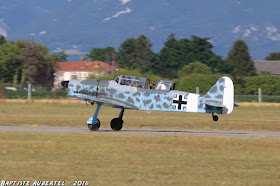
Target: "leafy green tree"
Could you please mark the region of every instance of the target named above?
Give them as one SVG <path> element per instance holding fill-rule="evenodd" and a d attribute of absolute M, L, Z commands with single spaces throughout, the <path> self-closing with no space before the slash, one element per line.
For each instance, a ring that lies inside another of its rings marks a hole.
<path fill-rule="evenodd" d="M 152 48 L 152 44 L 148 38 L 144 35 L 140 35 L 137 39 L 137 48 L 138 58 L 138 62 L 136 62 L 140 65 L 141 69 L 145 69 L 145 68 L 150 61 L 154 53 L 151 48 Z"/>
<path fill-rule="evenodd" d="M 108 47 L 104 48 L 92 48 L 89 54 L 86 54 L 86 56 L 92 60 L 96 60 L 104 62 L 109 64 L 116 65 L 117 61 L 117 54 L 116 50 L 112 47 Z"/>
<path fill-rule="evenodd" d="M 158 68 L 161 66 L 160 55 L 156 53 L 154 53 L 151 57 L 151 58 L 148 64 L 146 70 L 145 68 L 145 72 L 151 73 L 157 75 L 161 74 L 161 68 Z"/>
<path fill-rule="evenodd" d="M 190 64 L 184 66 L 183 68 L 178 71 L 178 77 L 181 77 L 179 78 L 186 76 L 188 76 L 192 74 L 198 74 L 211 75 L 212 73 L 212 72 L 211 68 L 206 65 L 199 62 L 193 62 L 189 63 Z"/>
<path fill-rule="evenodd" d="M 134 68 L 134 69 L 138 67 L 136 61 L 137 57 L 137 53 L 136 48 L 137 42 L 135 38 L 128 38 L 130 39 L 126 39 L 120 46 L 119 51 L 119 56 L 120 66 L 124 68 Z"/>
<path fill-rule="evenodd" d="M 224 67 L 225 63 L 221 57 L 214 54 L 210 49 L 214 47 L 208 40 L 210 38 L 201 38 L 197 36 L 192 36 L 191 39 L 186 39 L 186 38 L 178 40 L 175 38 L 174 34 L 168 35 L 168 40 L 164 43 L 164 47 L 160 52 L 160 65 L 158 66 L 159 70 L 161 76 L 168 77 L 177 77 L 177 72 L 184 66 L 194 61 L 198 61 L 210 67 L 213 72 L 223 72 L 226 68 Z"/>
<path fill-rule="evenodd" d="M 154 68 L 158 69 L 159 75 L 163 76 L 164 77 L 176 77 L 178 69 L 184 65 L 180 65 L 181 61 L 179 58 L 180 52 L 179 50 L 181 50 L 178 45 L 178 42 L 173 33 L 169 35 L 167 40 L 164 44 L 164 49 L 163 47 L 159 54 L 159 64 Z M 180 67 L 177 66 L 179 65 Z"/>
<path fill-rule="evenodd" d="M 47 84 L 52 83 L 53 79 L 54 70 L 53 63 L 53 56 L 48 54 L 49 50 L 47 46 L 37 44 L 33 41 L 18 40 L 17 42 L 12 41 L 6 42 L 0 45 L 0 81 L 8 83 L 22 83 L 26 81 L 34 83 Z"/>
<path fill-rule="evenodd" d="M 280 60 L 280 52 L 275 52 L 277 53 L 271 53 L 264 59 L 269 60 Z"/>
<path fill-rule="evenodd" d="M 15 79 L 16 82 L 20 82 L 22 68 L 23 60 L 20 49 L 14 42 L 6 42 L 1 45 L 0 46 L 0 80 L 7 83 L 13 83 Z"/>
<path fill-rule="evenodd" d="M 1 45 L 7 42 L 5 36 L 1 35 L 0 36 L 0 45 Z"/>
<path fill-rule="evenodd" d="M 233 64 L 233 74 L 235 77 L 238 76 L 252 76 L 256 75 L 256 70 L 254 66 L 253 61 L 249 53 L 248 47 L 244 40 L 239 39 L 235 41 L 231 50 L 229 51 L 227 59 L 229 61 Z"/>
<path fill-rule="evenodd" d="M 137 39 L 133 38 L 130 38 L 126 40 L 120 45 L 119 52 L 119 60 L 120 66 L 124 68 L 124 67 L 134 69 L 140 69 L 143 71 L 147 70 L 147 66 L 149 63 L 154 54 L 154 53 L 151 49 L 152 45 L 150 41 L 145 35 L 140 35 Z"/>
<path fill-rule="evenodd" d="M 196 92 L 196 87 L 199 87 L 200 93 L 203 94 L 207 93 L 210 89 L 216 82 L 221 76 L 216 74 L 216 75 L 195 74 L 194 74 L 192 75 L 183 77 L 181 81 L 178 84 L 178 90 L 189 92 L 193 92 L 192 93 Z"/>
<path fill-rule="evenodd" d="M 249 77 L 245 77 L 244 80 L 244 86 L 241 93 L 247 95 L 257 95 L 258 93 L 258 88 L 261 88 L 262 90 L 262 94 L 265 95 L 280 95 L 280 77 L 278 76 L 276 76 L 267 74 L 265 75 L 255 76 Z"/>

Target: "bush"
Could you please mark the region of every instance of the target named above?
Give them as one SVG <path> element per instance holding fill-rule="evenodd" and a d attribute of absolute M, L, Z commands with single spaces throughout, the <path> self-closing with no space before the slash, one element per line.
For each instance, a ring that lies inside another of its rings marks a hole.
<path fill-rule="evenodd" d="M 245 77 L 244 80 L 244 87 L 241 93 L 247 95 L 257 95 L 258 93 L 258 88 L 261 88 L 262 90 L 262 94 L 265 95 L 280 95 L 280 78 L 279 76 L 269 75 L 259 75 L 261 76 Z"/>
<path fill-rule="evenodd" d="M 6 99 L 27 99 L 28 97 L 28 92 L 26 91 L 2 91 L 2 93 Z M 50 91 L 45 91 L 43 92 L 32 92 L 31 94 L 31 98 L 34 99 L 49 99 L 53 98 L 53 93 Z M 56 94 L 55 98 L 66 98 L 67 96 L 67 92 L 62 92 L 58 91 L 60 92 L 56 92 Z"/>
<path fill-rule="evenodd" d="M 195 93 L 196 91 L 196 87 L 199 87 L 200 94 L 204 94 L 208 92 L 212 86 L 216 83 L 219 78 L 224 77 L 221 75 L 217 75 L 219 74 L 213 75 L 207 75 L 197 74 L 193 74 L 193 75 L 182 78 L 179 82 L 178 86 L 178 90 Z"/>
<path fill-rule="evenodd" d="M 258 102 L 258 95 L 235 95 L 234 101 L 237 102 Z M 278 95 L 263 95 L 262 98 L 262 102 L 275 103 L 280 103 L 280 96 Z"/>

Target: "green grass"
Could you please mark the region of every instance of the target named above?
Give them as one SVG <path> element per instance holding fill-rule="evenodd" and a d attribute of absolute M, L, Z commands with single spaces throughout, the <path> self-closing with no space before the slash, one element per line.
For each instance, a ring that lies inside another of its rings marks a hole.
<path fill-rule="evenodd" d="M 80 180 L 88 180 L 91 185 L 191 185 L 196 184 L 203 185 L 207 184 L 230 185 L 250 184 L 267 185 L 280 185 L 280 140 L 272 138 L 245 139 L 216 137 L 190 137 L 163 135 L 162 136 L 138 135 L 101 134 L 95 133 L 85 134 L 71 133 L 42 133 L 0 132 L 0 165 L 1 169 L 0 174 L 0 179 L 5 180 L 63 180 L 67 181 Z"/>
<path fill-rule="evenodd" d="M 243 106 L 234 109 L 232 114 L 228 115 L 219 115 L 219 122 L 213 122 L 211 114 L 184 113 L 166 112 L 153 112 L 149 114 L 145 111 L 125 110 L 124 117 L 124 128 L 134 128 L 173 129 L 191 129 L 214 130 L 258 131 L 280 131 L 280 108 L 271 106 L 263 107 L 244 107 Z M 87 127 L 86 120 L 93 116 L 96 106 L 89 106 L 78 104 L 46 104 L 38 103 L 26 104 L 6 103 L 0 102 L 0 125 L 4 126 L 24 126 L 28 125 L 41 126 L 77 127 Z M 102 106 L 98 117 L 101 122 L 101 127 L 105 128 L 109 128 L 111 119 L 118 117 L 120 110 L 104 106 Z"/>

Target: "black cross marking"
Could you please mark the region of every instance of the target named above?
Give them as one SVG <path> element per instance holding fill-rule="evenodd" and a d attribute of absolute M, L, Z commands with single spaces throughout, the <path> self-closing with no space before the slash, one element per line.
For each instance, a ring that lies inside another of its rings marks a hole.
<path fill-rule="evenodd" d="M 179 96 L 178 100 L 173 100 L 173 103 L 178 104 L 178 109 L 181 110 L 181 105 L 184 104 L 186 105 L 187 103 L 187 101 L 183 101 L 182 99 L 182 95 L 179 95 Z"/>

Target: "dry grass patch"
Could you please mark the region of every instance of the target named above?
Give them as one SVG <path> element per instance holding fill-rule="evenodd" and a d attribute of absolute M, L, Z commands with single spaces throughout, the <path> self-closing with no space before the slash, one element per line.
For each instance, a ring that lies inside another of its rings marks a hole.
<path fill-rule="evenodd" d="M 69 134 L 59 133 L 32 133 L 0 132 L 0 161 L 1 165 L 0 178 L 6 180 L 64 180 L 68 181 L 79 180 L 89 180 L 90 185 L 160 185 L 219 184 L 233 185 L 244 184 L 275 185 L 280 185 L 280 140 L 271 138 L 245 139 L 214 137 L 190 137 L 162 135 L 164 136 L 101 134 L 94 133 L 90 134 L 81 134 L 73 133 Z"/>
<path fill-rule="evenodd" d="M 239 103 L 237 104 L 241 106 L 239 107 L 269 107 L 278 108 L 280 107 L 280 103 L 260 103 L 262 104 L 251 102 L 246 102 L 242 103 Z"/>
<path fill-rule="evenodd" d="M 180 129 L 225 130 L 248 131 L 280 131 L 280 109 L 276 107 L 246 107 L 241 106 L 233 110 L 232 114 L 228 115 L 219 115 L 219 122 L 213 122 L 211 114 L 186 113 L 166 112 L 153 112 L 149 114 L 145 111 L 125 110 L 124 117 L 124 128 L 140 128 L 167 129 Z M 94 114 L 97 105 L 87 106 L 82 102 L 78 101 L 73 104 L 67 104 L 37 103 L 27 104 L 5 103 L 0 103 L 0 125 L 12 126 L 10 125 L 23 126 L 27 125 L 46 126 L 73 127 L 87 127 L 86 121 Z M 106 128 L 110 128 L 110 120 L 119 116 L 120 109 L 115 109 L 110 107 L 102 106 L 98 117 L 101 122 L 101 127 Z"/>

